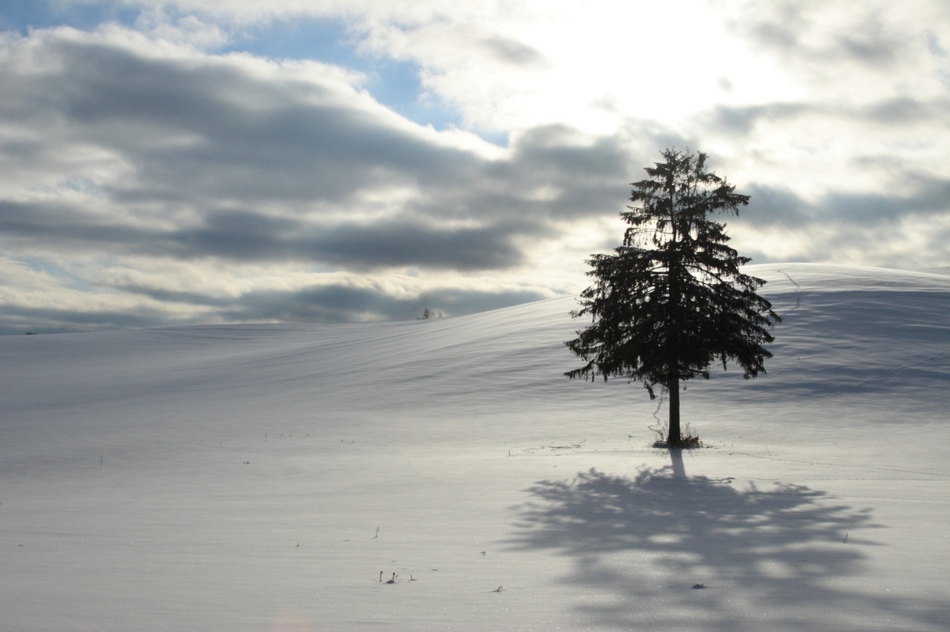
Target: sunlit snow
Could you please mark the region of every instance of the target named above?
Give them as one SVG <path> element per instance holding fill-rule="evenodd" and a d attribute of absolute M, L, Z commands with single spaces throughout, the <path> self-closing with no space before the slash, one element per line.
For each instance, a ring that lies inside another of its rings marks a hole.
<path fill-rule="evenodd" d="M 377 324 L 227 326 L 0 337 L 0 624 L 3 630 L 735 630 L 945 630 L 950 628 L 950 315 L 950 276 L 888 270 L 792 264 L 751 267 L 770 282 L 762 291 L 782 315 L 767 375 L 748 382 L 734 371 L 687 383 L 682 414 L 707 447 L 677 455 L 650 447 L 666 411 L 637 384 L 569 381 L 562 375 L 578 362 L 562 344 L 586 323 L 569 318 L 574 299 L 557 299 L 464 317 Z"/>

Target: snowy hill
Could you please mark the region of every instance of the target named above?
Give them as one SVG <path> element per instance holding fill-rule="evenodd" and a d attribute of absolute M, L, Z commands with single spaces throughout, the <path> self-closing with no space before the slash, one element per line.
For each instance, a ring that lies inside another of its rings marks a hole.
<path fill-rule="evenodd" d="M 666 415 L 638 384 L 570 382 L 562 374 L 577 363 L 562 344 L 586 323 L 569 318 L 574 299 L 557 299 L 464 317 L 384 324 L 227 326 L 0 338 L 0 628 L 7 630 L 331 630 L 393 629 L 802 630 L 950 630 L 950 534 L 950 276 L 791 263 L 751 267 L 785 321 L 777 329 L 768 375 L 749 382 L 733 371 L 688 383 L 682 414 L 708 446 L 676 457 L 650 447 L 657 418 Z"/>

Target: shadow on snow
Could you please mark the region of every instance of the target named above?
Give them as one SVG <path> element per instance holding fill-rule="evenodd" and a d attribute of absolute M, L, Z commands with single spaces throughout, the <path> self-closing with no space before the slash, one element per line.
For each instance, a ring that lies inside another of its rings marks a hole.
<path fill-rule="evenodd" d="M 873 522 L 869 510 L 857 510 L 834 501 L 823 492 L 799 485 L 778 483 L 771 489 L 736 490 L 726 481 L 686 475 L 681 453 L 673 450 L 673 465 L 657 469 L 644 468 L 633 478 L 611 475 L 592 469 L 569 481 L 540 481 L 528 490 L 531 499 L 521 507 L 515 535 L 506 542 L 514 549 L 549 549 L 573 558 L 575 569 L 564 581 L 576 589 L 576 608 L 601 625 L 630 629 L 662 629 L 700 626 L 705 630 L 797 629 L 850 629 L 857 622 L 872 623 L 871 629 L 936 629 L 946 623 L 946 606 L 939 603 L 888 593 L 871 576 L 863 577 L 868 565 L 862 550 L 876 544 L 862 535 L 879 526 Z M 859 583 L 866 578 L 867 590 Z"/>

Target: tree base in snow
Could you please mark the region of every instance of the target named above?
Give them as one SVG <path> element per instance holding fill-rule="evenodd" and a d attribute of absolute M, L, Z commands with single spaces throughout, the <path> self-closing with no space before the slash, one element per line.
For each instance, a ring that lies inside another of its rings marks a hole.
<path fill-rule="evenodd" d="M 704 447 L 698 436 L 688 435 L 683 437 L 677 442 L 671 442 L 667 440 L 657 440 L 653 445 L 654 448 L 667 449 L 690 449 Z"/>
<path fill-rule="evenodd" d="M 654 426 L 649 427 L 655 432 L 656 440 L 653 444 L 653 448 L 666 449 L 688 449 L 704 447 L 698 436 L 687 421 L 680 426 L 680 440 L 675 442 L 669 441 L 669 426 L 661 421 L 662 425 Z"/>

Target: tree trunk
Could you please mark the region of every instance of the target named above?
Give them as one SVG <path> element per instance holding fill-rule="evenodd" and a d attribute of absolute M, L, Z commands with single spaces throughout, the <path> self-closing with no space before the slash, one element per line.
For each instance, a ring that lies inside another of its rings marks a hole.
<path fill-rule="evenodd" d="M 679 328 L 683 325 L 680 317 L 681 311 L 680 270 L 680 255 L 674 247 L 678 241 L 676 217 L 672 212 L 674 205 L 671 195 L 671 215 L 670 222 L 672 233 L 668 274 L 670 298 L 669 309 L 669 353 L 667 369 L 672 374 L 668 386 L 670 396 L 668 445 L 678 447 L 681 443 L 679 385 L 680 345 Z"/>
<path fill-rule="evenodd" d="M 670 446 L 678 446 L 681 442 L 680 416 L 679 377 L 672 377 L 668 386 L 669 392 L 669 432 L 666 443 Z"/>

